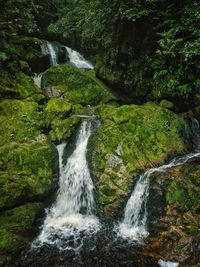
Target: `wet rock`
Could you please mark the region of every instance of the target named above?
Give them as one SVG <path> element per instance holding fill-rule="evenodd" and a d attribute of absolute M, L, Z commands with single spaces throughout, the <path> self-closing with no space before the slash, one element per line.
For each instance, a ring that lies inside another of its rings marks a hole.
<path fill-rule="evenodd" d="M 126 105 L 119 107 L 115 107 L 107 105 L 97 106 L 96 111 L 102 122 L 102 124 L 91 138 L 88 157 L 93 176 L 99 193 L 99 202 L 102 213 L 113 216 L 118 210 L 123 201 L 127 198 L 134 183 L 134 177 L 143 170 L 148 167 L 154 166 L 162 162 L 169 154 L 180 153 L 187 149 L 187 145 L 184 143 L 183 132 L 188 128 L 183 119 L 179 117 L 170 111 L 152 103 L 149 103 L 142 106 L 132 105 Z"/>
<path fill-rule="evenodd" d="M 32 227 L 36 217 L 41 211 L 47 196 L 54 191 L 56 185 L 54 179 L 57 175 L 58 169 L 58 157 L 56 149 L 50 142 L 47 137 L 42 131 L 43 126 L 41 120 L 41 112 L 42 108 L 39 100 L 40 96 L 44 97 L 39 88 L 35 86 L 32 79 L 24 74 L 18 73 L 15 80 L 9 83 L 9 78 L 5 83 L 8 87 L 19 95 L 19 99 L 4 99 L 0 101 L 0 109 L 1 113 L 0 118 L 1 127 L 0 132 L 1 136 L 0 145 L 0 231 L 1 238 L 0 245 L 0 258 L 4 262 L 9 262 L 12 256 L 24 247 L 31 238 Z"/>
<path fill-rule="evenodd" d="M 71 66 L 56 66 L 49 69 L 44 73 L 43 78 L 43 83 L 45 88 L 53 88 L 60 92 L 61 92 L 62 98 L 66 99 L 69 102 L 73 104 L 92 105 L 96 105 L 100 103 L 107 103 L 111 101 L 116 100 L 116 97 L 99 81 L 95 78 L 91 72 L 86 72 L 75 67 Z"/>
<path fill-rule="evenodd" d="M 164 173 L 155 174 L 152 179 L 158 180 L 162 180 L 164 187 L 166 204 L 163 205 L 164 211 L 162 214 L 157 213 L 157 219 L 154 220 L 151 226 L 154 227 L 154 234 L 152 237 L 150 244 L 151 250 L 154 250 L 163 257 L 173 261 L 180 262 L 181 266 L 191 266 L 199 262 L 199 230 L 200 216 L 197 211 L 200 204 L 199 200 L 200 184 L 200 172 L 199 161 L 197 158 L 195 161 L 179 166 L 175 167 Z M 151 195 L 150 197 L 149 202 L 149 209 L 156 209 L 151 204 Z"/>

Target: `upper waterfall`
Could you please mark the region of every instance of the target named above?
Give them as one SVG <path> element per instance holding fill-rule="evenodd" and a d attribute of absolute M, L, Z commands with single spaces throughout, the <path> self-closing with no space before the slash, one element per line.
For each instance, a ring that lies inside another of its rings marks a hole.
<path fill-rule="evenodd" d="M 92 69 L 94 68 L 92 64 L 87 60 L 78 52 L 68 47 L 61 44 L 55 42 L 51 42 L 47 41 L 46 44 L 46 49 L 44 45 L 42 45 L 42 53 L 46 54 L 47 52 L 50 56 L 50 58 L 51 66 L 55 66 L 61 63 L 65 64 L 68 63 L 69 63 L 77 67 L 77 68 L 88 69 Z M 62 59 L 60 62 L 60 54 L 62 54 Z"/>
<path fill-rule="evenodd" d="M 53 44 L 52 43 L 47 41 L 47 46 L 50 56 L 51 66 L 56 66 L 58 64 L 57 53 L 55 48 Z"/>
<path fill-rule="evenodd" d="M 86 60 L 85 59 L 81 54 L 74 50 L 73 50 L 70 48 L 66 46 L 65 47 L 68 53 L 70 63 L 75 66 L 79 68 L 89 69 L 93 69 L 94 68 L 90 62 Z"/>
<path fill-rule="evenodd" d="M 46 243 L 55 245 L 62 249 L 66 249 L 69 247 L 68 240 L 69 237 L 74 236 L 75 240 L 82 231 L 88 234 L 98 230 L 100 226 L 98 219 L 94 216 L 95 209 L 94 192 L 94 187 L 87 164 L 86 155 L 88 140 L 92 132 L 91 120 L 84 120 L 79 130 L 76 142 L 76 147 L 74 151 L 68 159 L 66 164 L 63 163 L 63 156 L 66 144 L 57 145 L 57 149 L 59 154 L 59 166 L 60 170 L 59 187 L 56 202 L 49 211 L 43 225 L 42 230 L 38 238 L 33 245 Z"/>

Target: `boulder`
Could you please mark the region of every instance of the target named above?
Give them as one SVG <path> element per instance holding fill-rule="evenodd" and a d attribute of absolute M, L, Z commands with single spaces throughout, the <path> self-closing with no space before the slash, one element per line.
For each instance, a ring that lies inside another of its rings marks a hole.
<path fill-rule="evenodd" d="M 187 127 L 186 122 L 172 112 L 157 105 L 152 103 L 148 103 L 142 106 L 132 105 L 126 105 L 119 107 L 115 107 L 107 105 L 101 105 L 96 110 L 102 122 L 101 126 L 96 130 L 91 139 L 88 154 L 89 161 L 92 173 L 95 180 L 99 195 L 99 202 L 101 211 L 106 214 L 115 214 L 122 203 L 128 197 L 134 182 L 134 177 L 142 170 L 148 167 L 157 165 L 164 161 L 168 155 L 180 153 L 187 150 L 187 146 L 184 142 L 183 135 Z"/>
<path fill-rule="evenodd" d="M 91 105 L 95 105 L 105 103 L 112 101 L 117 99 L 111 92 L 108 88 L 107 88 L 99 81 L 93 76 L 92 72 L 87 72 L 76 68 L 72 66 L 54 66 L 46 71 L 43 76 L 43 82 L 44 88 L 48 88 L 48 92 L 50 87 L 52 87 L 58 91 L 60 96 L 65 99 L 69 102 L 73 104 Z"/>
<path fill-rule="evenodd" d="M 156 252 L 160 258 L 166 258 L 169 260 L 179 262 L 183 266 L 198 266 L 199 260 L 200 259 L 199 244 L 200 205 L 200 200 L 199 196 L 200 188 L 200 167 L 199 165 L 200 161 L 197 157 L 195 161 L 182 165 L 174 167 L 163 173 L 155 173 L 151 178 L 151 183 L 150 188 L 154 187 L 157 183 L 163 187 L 163 197 L 165 198 L 165 202 L 163 202 L 162 213 L 158 212 L 158 206 L 152 204 L 155 203 L 156 191 L 160 190 L 159 188 L 153 192 L 150 189 L 149 202 L 149 206 L 150 232 L 153 228 L 154 230 L 149 243 L 150 250 Z M 152 221 L 152 211 L 154 214 L 154 218 Z"/>
<path fill-rule="evenodd" d="M 38 96 L 44 97 L 39 88 L 35 86 L 32 79 L 24 74 L 18 72 L 16 80 L 12 81 L 8 75 L 8 79 L 3 81 L 4 88 L 9 88 L 6 92 L 11 91 L 16 94 L 3 95 L 7 98 L 0 100 L 0 121 L 1 125 L 0 132 L 1 136 L 0 143 L 0 233 L 1 237 L 0 244 L 0 261 L 8 259 L 11 252 L 16 252 L 29 240 L 28 235 L 36 216 L 44 207 L 44 202 L 50 194 L 54 191 L 57 184 L 54 179 L 58 176 L 58 154 L 55 147 L 43 132 L 44 125 L 42 118 L 42 111 L 43 107 L 38 103 Z M 66 111 L 66 105 L 62 110 Z M 18 99 L 12 99 L 17 96 Z"/>

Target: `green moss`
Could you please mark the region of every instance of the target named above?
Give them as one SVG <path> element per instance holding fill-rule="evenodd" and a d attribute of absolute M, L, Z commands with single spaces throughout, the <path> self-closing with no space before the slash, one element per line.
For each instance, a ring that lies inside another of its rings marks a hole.
<path fill-rule="evenodd" d="M 64 115 L 68 114 L 71 110 L 71 104 L 66 101 L 67 100 L 56 98 L 51 98 L 48 102 L 46 107 L 46 111 L 51 112 L 60 113 Z"/>
<path fill-rule="evenodd" d="M 15 249 L 19 249 L 28 239 L 26 235 L 27 230 L 31 228 L 37 214 L 41 209 L 42 208 L 41 204 L 37 203 L 33 203 L 31 204 L 27 204 L 7 211 L 2 213 L 0 217 L 0 237 L 1 235 L 0 244 L 0 248 L 1 252 L 10 252 L 14 250 Z"/>
<path fill-rule="evenodd" d="M 54 147 L 50 145 L 48 141 L 45 140 L 41 141 L 20 144 L 12 143 L 5 145 L 0 148 L 0 208 L 10 207 L 14 206 L 19 203 L 29 201 L 33 198 L 40 196 L 44 196 L 48 194 L 52 189 L 54 187 L 53 182 L 53 167 L 56 162 L 57 157 L 57 153 Z"/>
<path fill-rule="evenodd" d="M 50 87 L 52 86 L 58 89 L 61 93 L 63 98 L 70 102 L 74 104 L 91 105 L 95 105 L 99 103 L 106 103 L 116 99 L 108 89 L 101 83 L 96 80 L 91 74 L 84 71 L 78 69 L 72 66 L 57 66 L 49 69 L 44 73 L 43 78 L 43 82 L 45 87 Z"/>
<path fill-rule="evenodd" d="M 174 104 L 171 102 L 166 100 L 162 100 L 159 104 L 161 107 L 169 109 L 173 109 L 174 108 Z"/>
<path fill-rule="evenodd" d="M 18 100 L 4 100 L 0 102 L 0 108 L 1 112 L 0 119 L 1 126 L 0 131 L 1 138 L 0 141 L 0 145 L 4 145 L 5 143 L 14 141 L 17 142 L 25 142 L 39 135 L 40 118 L 39 105 L 35 102 L 30 102 Z"/>
<path fill-rule="evenodd" d="M 17 72 L 14 78 L 13 76 L 6 74 L 8 73 L 2 73 L 1 76 L 2 85 L 1 86 L 1 96 L 12 96 L 16 97 L 20 99 L 31 98 L 31 100 L 33 100 L 37 101 L 38 95 L 42 95 L 40 90 L 34 83 L 32 78 L 28 76 L 21 72 Z"/>
<path fill-rule="evenodd" d="M 199 199 L 200 181 L 200 167 L 196 165 L 186 165 L 183 169 L 181 175 L 182 175 L 182 179 L 174 180 L 169 181 L 166 191 L 167 191 L 166 196 L 167 202 L 169 205 L 172 204 L 182 205 L 187 207 L 188 208 L 194 207 L 194 206 L 198 204 Z"/>
<path fill-rule="evenodd" d="M 180 184 L 179 186 L 176 181 L 172 181 L 169 186 L 168 189 L 169 190 L 166 196 L 167 200 L 167 203 L 170 204 L 178 202 L 184 202 L 185 200 L 185 193 L 183 189 L 184 188 L 180 188 Z"/>
<path fill-rule="evenodd" d="M 132 178 L 140 169 L 157 164 L 165 159 L 168 154 L 184 151 L 186 147 L 182 138 L 182 134 L 187 126 L 183 119 L 178 117 L 173 112 L 151 103 L 141 106 L 133 105 L 117 107 L 103 105 L 97 107 L 97 112 L 102 120 L 102 124 L 96 131 L 91 140 L 89 151 L 89 155 L 93 174 L 97 179 L 97 184 L 100 196 L 100 204 L 111 203 L 105 207 L 109 210 L 111 210 L 115 207 L 119 206 L 119 204 L 128 193 L 133 182 Z M 112 197 L 109 194 L 110 190 L 116 190 Z M 114 195 L 117 199 L 113 202 Z"/>
<path fill-rule="evenodd" d="M 52 130 L 49 132 L 49 136 L 51 140 L 52 141 L 58 143 L 62 142 L 60 141 L 65 141 L 69 138 L 71 137 L 71 136 L 75 131 L 80 121 L 80 118 L 76 116 L 72 116 L 68 118 L 63 120 L 56 118 L 51 122 L 51 126 Z"/>

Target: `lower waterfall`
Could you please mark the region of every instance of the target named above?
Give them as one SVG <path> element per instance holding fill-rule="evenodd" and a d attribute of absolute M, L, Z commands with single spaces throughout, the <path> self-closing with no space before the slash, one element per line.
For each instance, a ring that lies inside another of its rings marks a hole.
<path fill-rule="evenodd" d="M 99 230 L 100 226 L 99 221 L 95 215 L 94 187 L 87 164 L 86 155 L 88 140 L 92 132 L 92 124 L 91 120 L 84 120 L 82 123 L 78 132 L 75 149 L 68 159 L 66 164 L 63 163 L 63 157 L 66 145 L 67 144 L 61 144 L 57 146 L 57 148 L 59 155 L 59 167 L 60 171 L 59 188 L 56 201 L 49 211 L 42 227 L 42 230 L 38 238 L 33 242 L 33 247 L 37 247 L 43 244 L 55 245 L 60 249 L 65 249 L 72 248 L 78 249 L 81 245 L 80 236 L 93 234 Z"/>
<path fill-rule="evenodd" d="M 115 230 L 119 236 L 126 239 L 130 239 L 139 242 L 146 238 L 149 234 L 148 229 L 148 221 L 147 223 L 148 215 L 147 204 L 149 193 L 150 177 L 153 173 L 165 171 L 173 167 L 184 164 L 191 160 L 192 160 L 200 156 L 200 127 L 198 121 L 195 119 L 193 119 L 191 128 L 194 136 L 194 147 L 195 145 L 194 153 L 190 153 L 186 155 L 180 157 L 176 157 L 167 164 L 162 165 L 159 167 L 152 168 L 148 170 L 139 176 L 137 182 L 133 191 L 126 205 L 124 213 L 124 217 L 122 221 L 115 226 Z"/>

